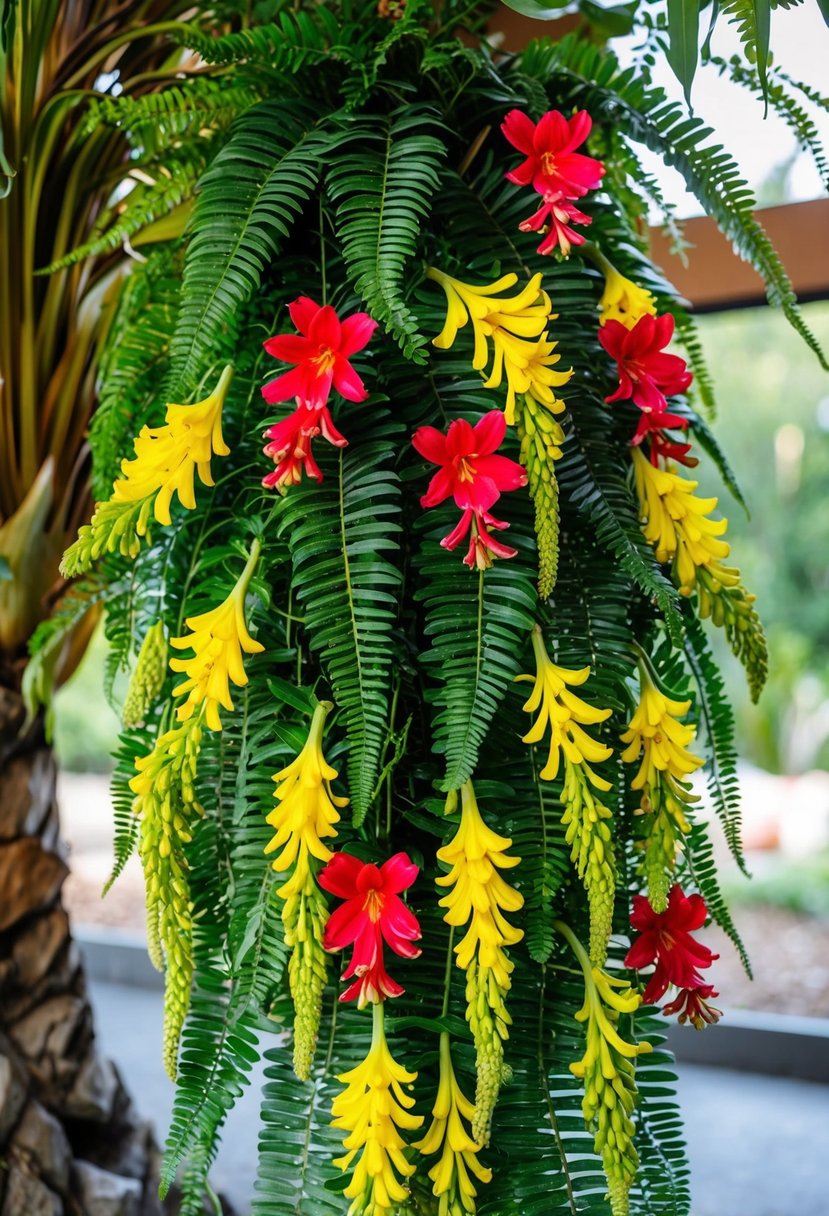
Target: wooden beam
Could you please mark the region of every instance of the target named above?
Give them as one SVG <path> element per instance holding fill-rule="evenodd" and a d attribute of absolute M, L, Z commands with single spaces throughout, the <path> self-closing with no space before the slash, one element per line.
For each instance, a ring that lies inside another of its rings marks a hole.
<path fill-rule="evenodd" d="M 735 254 L 730 243 L 710 217 L 699 217 L 682 222 L 684 233 L 692 248 L 687 251 L 688 267 L 683 266 L 679 258 L 671 254 L 669 242 L 661 228 L 651 228 L 651 256 L 669 280 L 692 305 L 695 312 L 709 312 L 766 304 L 766 296 L 762 278 Z M 756 214 L 787 270 L 798 298 L 802 302 L 829 298 L 829 198 L 761 209 Z"/>

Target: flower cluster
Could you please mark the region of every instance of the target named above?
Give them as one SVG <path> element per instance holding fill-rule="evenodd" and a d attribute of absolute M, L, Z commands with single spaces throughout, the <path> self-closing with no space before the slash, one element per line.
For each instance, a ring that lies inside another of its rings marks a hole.
<path fill-rule="evenodd" d="M 570 1064 L 570 1071 L 584 1082 L 583 1115 L 587 1126 L 595 1132 L 594 1149 L 600 1154 L 607 1179 L 613 1216 L 626 1216 L 629 1210 L 628 1193 L 636 1175 L 638 1156 L 634 1143 L 635 1127 L 631 1118 L 637 1099 L 634 1062 L 637 1056 L 652 1050 L 650 1042 L 630 1043 L 621 1037 L 618 1027 L 619 1016 L 633 1014 L 642 1001 L 625 980 L 615 978 L 590 962 L 583 947 L 567 925 L 557 922 L 556 927 L 572 948 L 581 967 L 585 985 L 584 1005 L 574 1017 L 585 1026 L 585 1053 L 581 1059 Z"/>
<path fill-rule="evenodd" d="M 450 889 L 439 902 L 446 910 L 444 920 L 453 927 L 469 926 L 464 938 L 454 947 L 459 967 L 467 973 L 467 1017 L 475 1038 L 478 1085 L 472 1129 L 476 1142 L 487 1142 L 491 1119 L 503 1077 L 503 1041 L 508 1038 L 510 1019 L 505 1004 L 514 965 L 504 949 L 522 940 L 524 932 L 510 924 L 503 913 L 520 911 L 524 898 L 502 878 L 500 871 L 519 865 L 520 859 L 506 854 L 512 842 L 487 827 L 480 813 L 472 783 L 468 780 L 461 789 L 461 819 L 457 834 L 437 852 L 438 859 L 450 867 L 449 873 L 437 879 L 437 884 Z"/>
<path fill-rule="evenodd" d="M 423 1124 L 422 1117 L 409 1113 L 415 1101 L 407 1091 L 417 1077 L 395 1061 L 387 1045 L 384 1028 L 383 1003 L 376 1003 L 373 1010 L 373 1034 L 369 1054 L 358 1066 L 336 1078 L 347 1087 L 334 1098 L 332 1105 L 333 1126 L 347 1133 L 343 1142 L 346 1153 L 333 1163 L 345 1172 L 353 1166 L 352 1176 L 343 1193 L 352 1200 L 347 1216 L 387 1216 L 408 1198 L 408 1191 L 402 1181 L 415 1173 L 415 1167 L 405 1156 L 406 1145 L 400 1130 L 416 1130 Z"/>
<path fill-rule="evenodd" d="M 532 186 L 542 199 L 541 205 L 535 213 L 519 225 L 521 231 L 533 231 L 545 234 L 537 250 L 541 254 L 550 254 L 558 247 L 566 258 L 573 245 L 582 245 L 585 239 L 571 224 L 588 225 L 592 220 L 575 206 L 573 202 L 599 186 L 606 169 L 600 161 L 576 151 L 588 138 L 593 121 L 586 111 L 578 111 L 569 120 L 559 111 L 547 111 L 536 125 L 523 111 L 511 110 L 502 124 L 503 136 L 526 157 L 519 166 L 506 174 L 507 179 L 519 186 Z"/>
<path fill-rule="evenodd" d="M 119 552 L 122 556 L 134 558 L 140 549 L 141 539 L 148 534 L 151 516 L 162 526 L 170 526 L 173 495 L 188 511 L 195 508 L 195 474 L 204 486 L 212 486 L 211 460 L 213 455 L 227 456 L 230 450 L 224 442 L 222 431 L 222 410 L 233 376 L 233 368 L 228 366 L 224 370 L 214 391 L 201 401 L 191 405 L 167 404 L 164 426 L 155 427 L 144 426 L 133 443 L 134 459 L 121 461 L 121 478 L 115 480 L 110 500 L 97 504 L 90 524 L 82 526 L 77 539 L 64 555 L 60 568 L 65 577 L 73 577 L 90 568 L 91 564 L 105 552 Z"/>
<path fill-rule="evenodd" d="M 704 899 L 698 894 L 685 895 L 679 884 L 673 884 L 665 910 L 657 913 L 644 895 L 634 895 L 630 922 L 639 935 L 626 955 L 625 966 L 639 969 L 655 963 L 655 969 L 644 990 L 643 999 L 646 1003 L 658 1002 L 672 984 L 678 990 L 675 999 L 663 1007 L 665 1015 L 679 1014 L 680 1023 L 690 1020 L 697 1030 L 720 1019 L 720 1011 L 709 1004 L 710 999 L 718 995 L 700 974 L 700 970 L 708 968 L 718 956 L 692 936 L 692 931 L 701 928 L 707 919 L 707 909 Z"/>
<path fill-rule="evenodd" d="M 153 705 L 163 686 L 166 674 L 168 650 L 163 623 L 160 619 L 148 629 L 138 655 L 125 696 L 122 711 L 123 724 L 127 729 L 140 725 Z"/>
<path fill-rule="evenodd" d="M 306 742 L 297 757 L 287 766 L 274 775 L 276 805 L 267 817 L 268 824 L 275 829 L 275 835 L 265 848 L 266 855 L 280 850 L 272 863 L 273 869 L 289 876 L 276 892 L 283 902 L 282 913 L 284 940 L 291 952 L 288 968 L 289 983 L 295 1011 L 293 1050 L 295 1072 L 303 1081 L 309 1078 L 318 1034 L 323 992 L 328 977 L 323 937 L 328 915 L 327 906 L 317 883 L 317 865 L 330 861 L 332 852 L 323 841 L 335 837 L 341 809 L 348 805 L 348 799 L 334 794 L 330 786 L 339 774 L 326 761 L 322 751 L 322 738 L 326 717 L 333 707 L 329 701 L 316 705 Z"/>
<path fill-rule="evenodd" d="M 643 870 L 648 884 L 648 899 L 657 913 L 665 910 L 671 873 L 675 867 L 677 851 L 682 848 L 682 836 L 691 830 L 686 811 L 698 798 L 690 789 L 688 778 L 704 762 L 687 750 L 695 735 L 695 727 L 680 721 L 690 710 L 691 700 L 679 702 L 667 696 L 658 686 L 645 656 L 640 659 L 640 701 L 621 740 L 629 746 L 620 755 L 627 764 L 641 763 L 630 788 L 641 791 L 640 812 L 647 824 Z"/>
<path fill-rule="evenodd" d="M 518 463 L 495 453 L 505 436 L 506 422 L 503 414 L 496 410 L 487 414 L 473 427 L 464 418 L 451 422 L 446 435 L 432 427 L 425 426 L 418 429 L 411 440 L 415 449 L 428 460 L 439 466 L 420 502 L 423 507 L 437 506 L 451 496 L 462 513 L 459 523 L 440 543 L 444 548 L 453 549 L 469 534 L 469 545 L 463 564 L 480 569 L 491 567 L 492 557 L 507 558 L 515 556 L 516 550 L 505 545 L 492 536 L 490 529 L 502 530 L 510 525 L 492 516 L 490 509 L 504 492 L 526 485 L 526 474 Z"/>
<path fill-rule="evenodd" d="M 615 884 L 615 870 L 609 811 L 596 795 L 595 790 L 605 792 L 611 788 L 609 783 L 595 772 L 592 765 L 608 758 L 613 753 L 609 747 L 593 739 L 582 727 L 606 721 L 612 711 L 595 709 L 569 690 L 583 684 L 591 673 L 589 668 L 571 671 L 554 664 L 547 653 L 540 627 L 536 625 L 532 637 L 536 661 L 536 676 L 522 675 L 516 680 L 534 682 L 534 689 L 522 708 L 529 713 L 540 711 L 533 725 L 522 741 L 529 744 L 540 742 L 549 728 L 550 738 L 548 759 L 540 774 L 541 780 L 552 781 L 558 776 L 562 755 L 564 759 L 564 775 L 560 799 L 565 808 L 562 820 L 571 849 L 571 857 L 586 888 L 590 907 L 590 958 L 599 965 L 604 962 L 611 930 Z"/>
<path fill-rule="evenodd" d="M 404 990 L 385 970 L 383 941 L 399 956 L 411 959 L 420 955 L 420 949 L 413 944 L 421 935 L 417 918 L 399 897 L 416 879 L 418 870 L 405 853 L 397 853 L 379 867 L 344 852 L 337 852 L 319 874 L 319 883 L 324 889 L 345 902 L 331 915 L 326 926 L 323 943 L 325 950 L 334 951 L 353 946 L 353 954 L 342 978 L 353 981 L 340 997 L 340 1001 L 357 1000 L 359 1007 L 401 995 Z"/>
<path fill-rule="evenodd" d="M 442 286 L 447 298 L 447 313 L 443 330 L 432 342 L 438 349 L 451 349 L 459 332 L 471 319 L 474 341 L 472 367 L 486 376 L 484 388 L 499 388 L 506 376 L 507 396 L 504 411 L 507 424 L 513 425 L 517 394 L 528 394 L 549 408 L 555 401 L 554 389 L 566 383 L 572 375 L 572 370 L 563 371 L 553 370 L 562 357 L 555 353 L 556 343 L 548 339 L 547 326 L 552 317 L 550 297 L 541 288 L 541 273 L 535 274 L 515 296 L 503 294 L 516 285 L 518 276 L 510 272 L 489 285 L 475 286 L 453 278 L 433 267 L 426 274 Z M 490 359 L 490 342 L 492 349 L 492 366 L 487 376 L 485 370 Z"/>
<path fill-rule="evenodd" d="M 425 1157 L 440 1153 L 439 1161 L 428 1171 L 433 1183 L 432 1193 L 439 1199 L 438 1216 L 465 1216 L 476 1211 L 477 1190 L 472 1177 L 485 1184 L 491 1180 L 492 1172 L 477 1160 L 482 1145 L 471 1136 L 465 1124 L 475 1119 L 475 1106 L 464 1095 L 456 1078 L 452 1062 L 449 1033 L 443 1032 L 440 1037 L 440 1071 L 438 1092 L 432 1110 L 432 1122 L 425 1136 L 414 1145 Z"/>
<path fill-rule="evenodd" d="M 203 711 L 207 727 L 217 731 L 222 729 L 219 707 L 233 711 L 229 688 L 230 681 L 240 687 L 248 684 L 241 653 L 253 654 L 263 651 L 264 647 L 249 635 L 245 620 L 245 597 L 259 557 L 260 545 L 258 540 L 253 543 L 250 557 L 242 574 L 228 597 L 217 607 L 203 614 L 185 619 L 190 634 L 170 639 L 170 645 L 177 649 L 193 649 L 194 657 L 169 660 L 171 669 L 187 677 L 173 691 L 174 696 L 187 695 L 185 702 L 177 708 L 176 715 L 181 722 L 192 716 L 195 710 Z"/>
<path fill-rule="evenodd" d="M 321 434 L 333 446 L 344 447 L 348 441 L 334 426 L 328 405 L 332 388 L 348 401 L 359 403 L 368 397 L 364 385 L 349 360 L 369 343 L 377 324 L 366 313 L 357 313 L 341 321 L 330 305 L 320 305 L 303 295 L 289 305 L 289 314 L 299 333 L 273 336 L 264 343 L 265 350 L 280 361 L 295 365 L 293 369 L 268 382 L 261 391 L 268 404 L 280 403 L 295 399 L 296 407 L 291 415 L 267 429 L 264 436 L 270 441 L 263 451 L 277 464 L 275 470 L 263 479 L 263 486 L 281 491 L 301 480 L 303 472 L 318 481 L 322 481 L 322 474 L 313 456 L 312 439 Z"/>

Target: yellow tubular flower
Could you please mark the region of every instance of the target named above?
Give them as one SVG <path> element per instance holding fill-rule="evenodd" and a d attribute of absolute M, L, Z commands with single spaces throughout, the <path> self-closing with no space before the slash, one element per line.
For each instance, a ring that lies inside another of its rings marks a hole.
<path fill-rule="evenodd" d="M 687 778 L 704 762 L 686 749 L 695 736 L 695 727 L 678 721 L 690 710 L 691 700 L 680 702 L 667 697 L 658 687 L 645 659 L 640 661 L 640 697 L 638 706 L 621 740 L 629 745 L 621 754 L 622 761 L 629 764 L 641 763 L 630 787 L 643 791 L 640 812 L 647 825 L 642 869 L 647 881 L 648 899 L 656 912 L 664 911 L 678 851 L 682 849 L 681 836 L 691 831 L 685 810 L 699 798 L 692 793 Z"/>
<path fill-rule="evenodd" d="M 475 1213 L 477 1192 L 472 1176 L 482 1183 L 489 1183 L 493 1171 L 481 1165 L 477 1158 L 481 1146 L 473 1140 L 467 1129 L 465 1121 L 471 1121 L 475 1114 L 475 1107 L 464 1095 L 457 1081 L 452 1064 L 449 1033 L 444 1031 L 440 1037 L 440 1075 L 438 1091 L 432 1112 L 433 1120 L 425 1136 L 414 1145 L 425 1157 L 440 1153 L 439 1161 L 428 1171 L 433 1183 L 433 1194 L 439 1199 L 438 1216 L 471 1216 Z"/>
<path fill-rule="evenodd" d="M 309 1080 L 319 1027 L 323 992 L 327 976 L 327 957 L 322 945 L 323 935 L 328 916 L 326 901 L 315 882 L 317 865 L 328 861 L 333 853 L 322 841 L 336 836 L 336 825 L 340 820 L 338 809 L 348 805 L 349 799 L 332 794 L 331 783 L 339 773 L 325 761 L 322 749 L 322 736 L 327 715 L 334 708 L 330 702 L 321 702 L 316 706 L 305 745 L 293 761 L 274 776 L 276 806 L 266 818 L 276 833 L 265 849 L 266 854 L 281 850 L 272 863 L 273 869 L 291 875 L 276 893 L 283 900 L 282 917 L 285 944 L 292 950 L 288 968 L 290 988 L 295 1008 L 294 1035 L 294 1069 L 300 1079 Z"/>
<path fill-rule="evenodd" d="M 175 1080 L 179 1038 L 189 1005 L 193 970 L 192 933 L 192 908 L 189 886 L 189 868 L 184 849 L 191 839 L 194 819 L 203 813 L 195 795 L 194 784 L 202 731 L 200 720 L 194 717 L 160 736 L 151 754 L 136 761 L 137 774 L 129 783 L 136 797 L 134 809 L 141 817 L 139 851 L 144 871 L 146 887 L 148 951 L 155 967 L 166 972 L 164 1007 L 164 1061 L 168 1074 Z"/>
<path fill-rule="evenodd" d="M 633 1143 L 635 1128 L 631 1118 L 637 1099 L 634 1063 L 637 1056 L 653 1050 L 649 1042 L 630 1043 L 621 1038 L 617 1026 L 619 1015 L 633 1013 L 642 1000 L 626 981 L 614 978 L 591 964 L 580 942 L 566 925 L 557 921 L 555 926 L 570 944 L 581 966 L 585 983 L 584 1005 L 574 1017 L 585 1025 L 586 1045 L 583 1057 L 569 1066 L 573 1075 L 584 1080 L 583 1115 L 588 1128 L 595 1133 L 594 1149 L 601 1155 L 607 1180 L 613 1216 L 627 1216 L 629 1209 L 628 1194 L 636 1175 L 639 1158 Z"/>
<path fill-rule="evenodd" d="M 331 851 L 322 840 L 336 836 L 336 825 L 340 820 L 339 808 L 347 806 L 350 799 L 333 794 L 331 784 L 339 772 L 326 762 L 322 750 L 322 736 L 327 715 L 333 708 L 332 702 L 320 702 L 315 709 L 307 740 L 298 756 L 287 766 L 274 775 L 276 807 L 267 816 L 267 823 L 277 832 L 265 849 L 266 854 L 281 850 L 272 863 L 274 871 L 286 872 L 292 868 L 300 885 L 309 871 L 309 857 L 325 863 L 332 857 Z"/>
<path fill-rule="evenodd" d="M 602 722 L 610 716 L 611 711 L 592 708 L 570 691 L 570 686 L 584 685 L 590 674 L 589 667 L 574 671 L 557 666 L 550 659 L 545 647 L 541 628 L 537 625 L 533 629 L 532 640 L 536 661 L 536 676 L 520 675 L 515 680 L 534 682 L 533 691 L 523 707 L 527 713 L 539 712 L 535 722 L 523 739 L 528 745 L 542 740 L 549 726 L 550 740 L 548 760 L 540 774 L 543 780 L 554 781 L 559 771 L 561 752 L 573 764 L 582 766 L 595 788 L 607 790 L 611 786 L 593 772 L 591 765 L 607 759 L 612 753 L 612 749 L 592 739 L 582 728 Z"/>
<path fill-rule="evenodd" d="M 222 725 L 218 710 L 220 705 L 230 712 L 234 708 L 229 691 L 229 680 L 241 687 L 247 683 L 241 652 L 251 654 L 260 652 L 265 648 L 250 636 L 247 630 L 244 612 L 245 596 L 260 553 L 260 542 L 255 539 L 247 565 L 233 590 L 221 605 L 207 613 L 185 619 L 191 634 L 169 640 L 176 649 L 194 649 L 194 658 L 169 660 L 171 669 L 188 677 L 174 689 L 174 697 L 187 693 L 187 700 L 176 710 L 179 720 L 187 720 L 203 702 L 206 725 L 212 730 L 222 730 Z"/>
<path fill-rule="evenodd" d="M 653 295 L 619 273 L 606 259 L 602 258 L 602 268 L 605 274 L 605 288 L 599 303 L 601 326 L 610 320 L 617 320 L 627 328 L 631 328 L 645 315 L 656 315 L 656 305 Z"/>
<path fill-rule="evenodd" d="M 194 477 L 196 470 L 203 485 L 212 486 L 211 455 L 228 455 L 230 450 L 223 441 L 221 422 L 223 404 L 233 376 L 233 369 L 227 366 L 216 388 L 207 398 L 193 405 L 168 404 L 165 425 L 157 428 L 143 427 L 134 444 L 135 458 L 121 462 L 122 478 L 114 483 L 112 501 L 133 503 L 155 495 L 153 513 L 157 521 L 165 526 L 171 524 L 170 505 L 174 493 L 188 510 L 195 508 Z"/>
<path fill-rule="evenodd" d="M 710 566 L 716 569 L 721 559 L 729 556 L 729 544 L 720 538 L 727 531 L 727 519 L 713 520 L 708 517 L 717 505 L 717 498 L 700 498 L 694 495 L 698 482 L 681 477 L 669 467 L 665 469 L 655 468 L 639 448 L 632 448 L 634 473 L 644 535 L 655 550 L 658 562 L 673 562 L 675 580 L 682 594 L 691 595 L 696 585 L 698 568 Z"/>
<path fill-rule="evenodd" d="M 162 526 L 171 524 L 170 507 L 174 493 L 188 510 L 195 507 L 194 478 L 196 470 L 203 485 L 212 486 L 211 459 L 213 455 L 225 456 L 230 452 L 223 439 L 221 425 L 222 408 L 233 376 L 233 368 L 229 366 L 224 369 L 216 389 L 207 398 L 193 405 L 167 404 L 165 425 L 156 428 L 144 427 L 134 442 L 134 458 L 121 463 L 122 477 L 115 481 L 110 499 L 97 504 L 90 524 L 81 526 L 77 540 L 64 554 L 61 569 L 66 577 L 73 577 L 88 569 L 103 552 L 119 551 L 122 556 L 134 558 L 140 549 L 140 538 L 147 534 L 151 513 Z"/>
<path fill-rule="evenodd" d="M 455 948 L 458 966 L 467 972 L 467 1015 L 476 1045 L 477 1086 L 473 1134 L 477 1141 L 487 1143 L 491 1120 L 504 1073 L 502 1040 L 506 1040 L 510 1021 L 505 1002 L 514 966 L 504 949 L 523 939 L 523 931 L 511 925 L 503 913 L 519 911 L 524 898 L 504 880 L 499 871 L 519 865 L 520 859 L 505 855 L 512 842 L 489 829 L 481 817 L 471 780 L 461 788 L 461 822 L 455 837 L 437 852 L 438 859 L 451 867 L 450 872 L 436 880 L 438 884 L 451 889 L 439 902 L 447 910 L 443 919 L 455 928 L 470 924 L 465 936 Z"/>
<path fill-rule="evenodd" d="M 453 344 L 459 331 L 471 318 L 474 340 L 472 367 L 486 375 L 485 388 L 499 388 L 506 375 L 508 391 L 505 412 L 507 423 L 514 424 L 516 393 L 530 393 L 543 403 L 551 405 L 554 398 L 552 389 L 566 383 L 573 371 L 552 371 L 562 356 L 553 353 L 557 344 L 547 339 L 546 326 L 552 316 L 549 296 L 541 288 L 541 273 L 534 275 L 525 287 L 512 297 L 497 294 L 515 286 L 518 280 L 516 274 L 507 274 L 492 284 L 478 287 L 460 282 L 431 267 L 426 274 L 442 286 L 447 296 L 447 314 L 444 329 L 432 344 L 441 349 L 449 349 Z M 492 344 L 492 366 L 488 375 L 484 370 L 490 359 L 490 340 Z"/>
<path fill-rule="evenodd" d="M 403 1181 L 416 1171 L 404 1154 L 406 1144 L 399 1130 L 416 1130 L 423 1124 L 423 1118 L 409 1113 L 415 1101 L 404 1089 L 415 1081 L 417 1074 L 409 1072 L 394 1060 L 387 1045 L 384 1029 L 384 1004 L 380 1002 L 373 1004 L 373 1034 L 369 1054 L 360 1065 L 337 1078 L 347 1086 L 334 1100 L 332 1106 L 332 1125 L 347 1132 L 343 1142 L 346 1154 L 333 1162 L 344 1172 L 353 1167 L 353 1174 L 343 1193 L 352 1200 L 347 1216 L 387 1216 L 408 1199 L 409 1192 Z"/>
<path fill-rule="evenodd" d="M 676 780 L 683 781 L 704 762 L 689 752 L 686 747 L 694 740 L 695 726 L 682 724 L 679 720 L 690 710 L 691 700 L 680 702 L 667 697 L 656 685 L 644 663 L 640 663 L 640 701 L 627 729 L 621 736 L 621 740 L 629 745 L 620 758 L 631 765 L 641 759 L 640 769 L 630 784 L 633 789 L 642 789 L 656 784 L 662 774 L 667 774 Z"/>

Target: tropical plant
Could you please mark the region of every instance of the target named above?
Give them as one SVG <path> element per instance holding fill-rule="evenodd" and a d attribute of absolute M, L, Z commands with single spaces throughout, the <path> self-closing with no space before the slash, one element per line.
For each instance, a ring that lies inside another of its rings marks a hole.
<path fill-rule="evenodd" d="M 4 1212 L 92 1211 L 102 1190 L 137 1211 L 155 1212 L 155 1152 L 151 1135 L 132 1106 L 114 1068 L 97 1053 L 85 981 L 60 897 L 67 870 L 57 822 L 54 763 L 43 709 L 54 686 L 71 674 L 100 615 L 101 587 L 92 580 L 69 589 L 57 570 L 63 548 L 90 511 L 88 428 L 95 399 L 96 364 L 127 259 L 122 242 L 130 236 L 136 244 L 182 230 L 169 208 L 203 171 L 209 140 L 191 140 L 178 156 L 127 139 L 126 130 L 87 124 L 90 104 L 113 95 L 145 105 L 154 88 L 186 79 L 191 66 L 180 45 L 163 37 L 187 5 L 176 0 L 139 0 L 126 6 L 102 0 L 81 4 L 56 0 L 3 0 L 0 4 L 0 935 L 0 1106 L 0 1205 Z M 160 182 L 165 196 L 150 206 L 144 195 Z M 38 661 L 29 664 L 29 643 L 36 637 Z M 126 196 L 130 201 L 129 220 L 120 219 Z M 53 261 L 61 267 L 48 276 L 41 273 Z"/>
<path fill-rule="evenodd" d="M 536 41 L 517 57 L 492 53 L 461 3 L 352 3 L 275 4 L 240 31 L 176 32 L 242 99 L 201 181 L 184 240 L 156 250 L 130 275 L 112 322 L 92 439 L 97 507 L 64 558 L 64 574 L 106 585 L 113 674 L 131 671 L 114 782 L 118 872 L 136 847 L 146 874 L 150 955 L 166 973 L 164 1058 L 178 1084 L 163 1177 L 168 1187 L 184 1161 L 185 1212 L 197 1208 L 223 1125 L 264 1045 L 267 1062 L 254 1210 L 260 1216 L 581 1212 L 687 1213 L 688 1171 L 659 999 L 674 986 L 666 1012 L 699 1026 L 716 1020 L 707 949 L 691 935 L 712 915 L 746 958 L 718 885 L 708 824 L 696 818 L 689 776 L 703 765 L 728 844 L 741 861 L 732 718 L 704 622 L 721 628 L 759 695 L 767 660 L 754 600 L 727 559 L 726 523 L 696 484 L 739 492 L 706 420 L 714 403 L 692 321 L 647 256 L 643 235 L 653 183 L 640 171 L 635 148 L 645 145 L 676 166 L 800 333 L 816 349 L 736 166 L 703 126 L 607 51 L 573 36 Z M 189 121 L 202 94 L 183 84 L 165 102 L 107 99 L 98 120 L 154 125 L 160 145 Z M 352 948 L 340 987 L 334 953 Z M 675 331 L 689 361 L 665 349 Z M 638 969 L 657 964 L 641 994 Z"/>

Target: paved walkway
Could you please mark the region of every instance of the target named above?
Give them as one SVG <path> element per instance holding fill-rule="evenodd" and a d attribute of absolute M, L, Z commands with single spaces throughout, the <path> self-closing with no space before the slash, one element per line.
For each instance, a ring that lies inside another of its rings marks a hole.
<path fill-rule="evenodd" d="M 829 1088 L 806 1082 L 686 1065 L 680 1069 L 680 1092 L 684 1103 L 692 1169 L 693 1216 L 825 1216 L 829 1209 L 825 1171 L 829 1140 Z M 99 982 L 91 984 L 98 1031 L 104 1050 L 116 1060 L 142 1112 L 155 1121 L 160 1139 L 166 1131 L 174 1091 L 160 1061 L 162 1010 L 160 992 Z M 260 1069 L 255 1070 L 253 1083 L 234 1109 L 224 1131 L 223 1142 L 212 1176 L 214 1186 L 232 1199 L 241 1216 L 249 1214 L 256 1160 Z"/>

